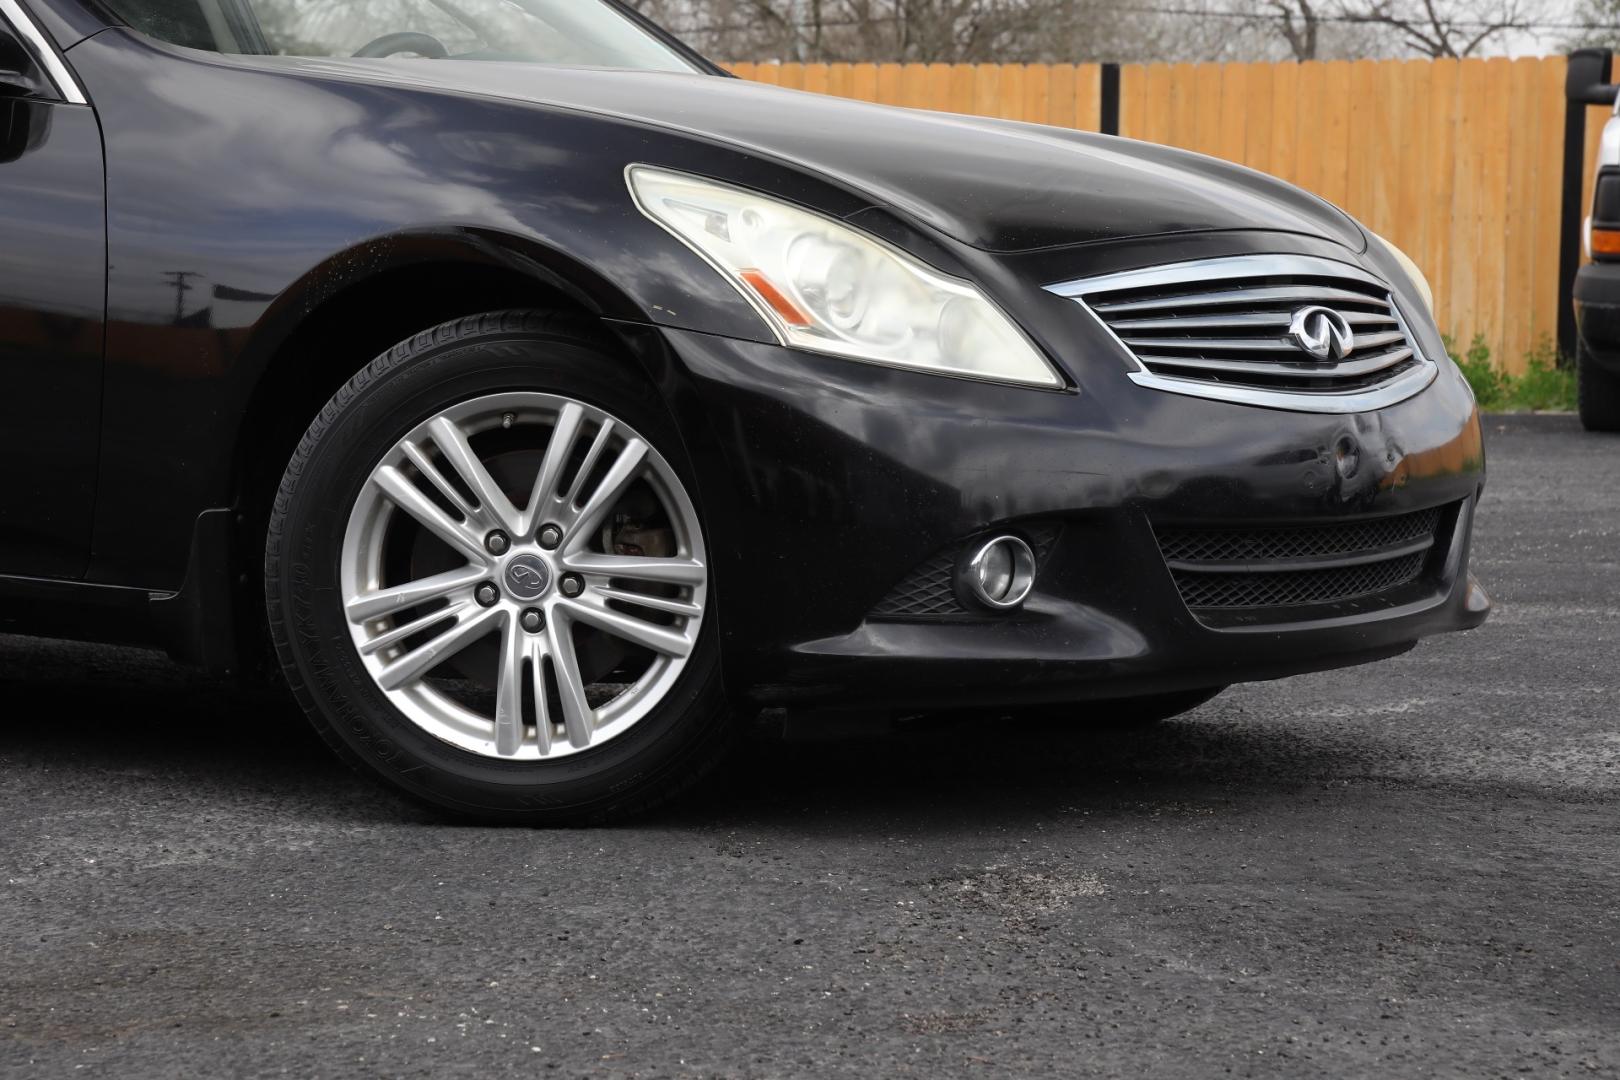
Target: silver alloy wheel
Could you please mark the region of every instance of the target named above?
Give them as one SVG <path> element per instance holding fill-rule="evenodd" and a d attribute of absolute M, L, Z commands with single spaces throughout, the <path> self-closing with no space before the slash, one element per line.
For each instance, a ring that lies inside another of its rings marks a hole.
<path fill-rule="evenodd" d="M 543 393 L 511 392 L 480 397 L 450 407 L 415 427 L 375 464 L 349 515 L 339 570 L 351 637 L 368 674 L 402 714 L 430 734 L 467 751 L 504 760 L 554 759 L 576 753 L 623 733 L 653 710 L 677 681 L 699 637 L 708 579 L 702 536 L 694 506 L 674 471 L 653 446 L 622 421 L 589 404 Z M 474 447 L 481 437 L 531 444 L 530 457 L 539 461 L 521 510 Z M 655 507 L 666 551 L 652 555 L 616 551 L 617 510 L 631 501 Z M 604 635 L 618 651 L 641 659 L 644 667 L 597 685 L 583 673 L 576 633 Z M 398 573 L 398 555 L 410 536 L 427 541 L 449 568 L 419 576 Z M 491 673 L 458 672 L 454 661 L 492 634 L 499 638 Z M 470 679 L 494 695 L 489 704 L 456 689 Z"/>

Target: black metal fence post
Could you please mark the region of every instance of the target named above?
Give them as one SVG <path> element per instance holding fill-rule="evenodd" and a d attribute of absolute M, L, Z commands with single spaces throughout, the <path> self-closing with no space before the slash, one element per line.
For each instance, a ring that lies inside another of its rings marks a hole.
<path fill-rule="evenodd" d="M 1101 64 L 1100 91 L 1100 118 L 1099 129 L 1101 133 L 1109 135 L 1120 135 L 1120 64 L 1110 62 Z"/>

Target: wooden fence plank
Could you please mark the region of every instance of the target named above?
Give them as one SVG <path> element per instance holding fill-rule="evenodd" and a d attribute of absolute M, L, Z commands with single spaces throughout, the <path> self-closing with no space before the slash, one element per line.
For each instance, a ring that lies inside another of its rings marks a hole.
<path fill-rule="evenodd" d="M 1075 126 L 1088 131 L 1099 131 L 1101 127 L 1101 65 L 1096 63 L 1076 65 L 1076 117 Z"/>
<path fill-rule="evenodd" d="M 852 73 L 852 65 L 846 64 L 829 64 L 828 69 L 828 86 L 826 92 L 831 95 L 845 98 L 853 97 L 850 84 Z"/>
<path fill-rule="evenodd" d="M 937 110 L 949 110 L 951 105 L 954 74 L 952 65 L 944 63 L 931 63 L 928 67 L 928 84 L 931 101 L 930 108 Z"/>
<path fill-rule="evenodd" d="M 988 114 L 1004 119 L 1016 120 L 1021 117 L 1024 106 L 1024 85 L 1026 73 L 1024 65 L 1020 64 L 999 65 L 1000 82 L 998 110 L 994 113 Z"/>
<path fill-rule="evenodd" d="M 1365 124 L 1358 129 L 1365 162 L 1360 211 L 1368 227 L 1399 244 L 1404 242 L 1400 237 L 1400 171 L 1401 144 L 1400 117 L 1395 103 L 1400 99 L 1403 64 L 1397 63 L 1369 64 L 1366 89 L 1368 97 Z"/>
<path fill-rule="evenodd" d="M 1535 234 L 1533 273 L 1535 296 L 1532 307 L 1532 325 L 1535 338 L 1556 339 L 1560 309 L 1557 285 L 1561 242 L 1561 164 L 1563 147 L 1563 96 L 1567 62 L 1563 57 L 1549 57 L 1540 61 L 1536 96 L 1540 122 L 1536 155 L 1544 162 L 1536 193 Z M 1550 106 L 1554 101 L 1560 106 L 1555 110 Z"/>
<path fill-rule="evenodd" d="M 1169 143 L 1171 136 L 1172 113 L 1171 70 L 1168 65 L 1161 63 L 1148 64 L 1144 73 L 1144 96 L 1140 128 L 1130 134 L 1134 137 L 1158 143 Z"/>
<path fill-rule="evenodd" d="M 1483 131 L 1484 117 L 1479 105 L 1486 88 L 1483 59 L 1466 59 L 1459 62 L 1454 199 L 1451 208 L 1452 236 L 1452 269 L 1450 287 L 1453 320 L 1467 338 L 1459 337 L 1458 348 L 1466 348 L 1472 336 L 1482 330 L 1475 305 L 1477 298 L 1477 273 L 1481 232 L 1479 177 L 1483 176 L 1485 161 L 1484 147 L 1489 135 Z"/>
<path fill-rule="evenodd" d="M 949 103 L 948 111 L 970 114 L 974 112 L 976 73 L 975 65 L 959 63 L 951 65 Z"/>
<path fill-rule="evenodd" d="M 884 104 L 897 105 L 901 104 L 901 84 L 902 66 L 897 63 L 885 63 L 878 66 L 877 101 Z"/>
<path fill-rule="evenodd" d="M 1327 114 L 1333 108 L 1349 108 L 1342 100 L 1330 101 L 1330 91 L 1349 92 L 1349 71 L 1346 67 L 1342 86 L 1329 86 L 1328 75 L 1332 69 L 1325 63 L 1308 60 L 1299 66 L 1299 97 L 1312 104 L 1298 109 L 1299 124 L 1294 141 L 1295 165 L 1292 180 L 1307 191 L 1314 191 L 1329 202 L 1345 202 L 1345 159 L 1329 149 L 1328 132 L 1333 120 Z M 1336 172 L 1338 183 L 1328 180 L 1329 172 Z"/>
<path fill-rule="evenodd" d="M 1338 205 L 1345 205 L 1348 191 L 1347 159 L 1351 151 L 1349 132 L 1351 80 L 1350 64 L 1341 60 L 1323 64 L 1321 95 L 1309 104 L 1313 114 L 1309 119 L 1302 117 L 1302 124 L 1314 122 L 1319 128 L 1319 140 L 1315 149 L 1319 156 L 1317 184 L 1313 189 L 1324 198 Z"/>
<path fill-rule="evenodd" d="M 1300 112 L 1300 65 L 1292 62 L 1275 65 L 1273 71 L 1270 148 L 1272 172 L 1283 179 L 1297 182 L 1297 125 Z"/>
<path fill-rule="evenodd" d="M 1045 124 L 1050 123 L 1049 90 L 1050 68 L 1045 64 L 1029 64 L 1024 67 L 1022 108 L 1016 118 L 1027 122 Z"/>
<path fill-rule="evenodd" d="M 1435 295 L 1436 317 L 1441 331 L 1458 335 L 1449 288 L 1454 249 L 1451 216 L 1455 196 L 1459 76 L 1458 62 L 1452 58 L 1434 61 L 1430 71 L 1430 97 L 1424 104 L 1427 115 L 1425 153 L 1430 162 L 1424 207 L 1425 225 L 1424 248 L 1419 252 L 1410 253 L 1428 278 Z"/>
<path fill-rule="evenodd" d="M 1378 66 L 1373 60 L 1356 60 L 1349 65 L 1349 110 L 1345 144 L 1346 172 L 1345 189 L 1342 204 L 1352 215 L 1371 215 L 1376 211 L 1373 187 L 1373 179 L 1380 163 L 1376 158 L 1378 142 L 1377 114 L 1374 82 Z"/>
<path fill-rule="evenodd" d="M 1133 138 L 1145 138 L 1147 99 L 1147 71 L 1144 65 L 1128 64 L 1120 67 L 1120 123 L 1119 134 Z"/>
<path fill-rule="evenodd" d="M 1533 307 L 1530 277 L 1534 259 L 1534 196 L 1540 164 L 1534 155 L 1539 144 L 1538 118 L 1534 93 L 1537 60 L 1521 58 L 1511 63 L 1508 80 L 1509 121 L 1506 166 L 1508 191 L 1504 228 L 1504 259 L 1501 294 L 1503 325 L 1500 338 L 1503 366 L 1511 370 L 1523 363 L 1535 342 L 1533 336 Z"/>
<path fill-rule="evenodd" d="M 1249 167 L 1268 172 L 1273 172 L 1271 146 L 1273 134 L 1272 111 L 1274 104 L 1273 86 L 1277 64 L 1251 64 L 1248 68 L 1248 97 L 1246 105 L 1247 121 L 1244 154 L 1240 160 Z"/>
<path fill-rule="evenodd" d="M 1479 217 L 1478 258 L 1475 286 L 1475 326 L 1499 354 L 1503 348 L 1503 275 L 1505 267 L 1504 228 L 1508 202 L 1508 169 L 1510 102 L 1508 94 L 1510 59 L 1498 57 L 1483 61 L 1484 87 L 1477 99 L 1482 118 L 1481 175 L 1479 179 Z M 1510 367 L 1522 363 L 1522 357 L 1499 355 L 1498 359 Z"/>
<path fill-rule="evenodd" d="M 1169 135 L 1167 144 L 1185 148 L 1191 148 L 1196 143 L 1196 123 L 1195 114 L 1197 65 L 1186 63 L 1179 63 L 1171 66 L 1170 75 L 1172 97 Z"/>
<path fill-rule="evenodd" d="M 1049 122 L 1056 126 L 1070 128 L 1080 126 L 1077 119 L 1076 66 L 1071 64 L 1057 64 L 1051 66 L 1048 76 Z"/>
<path fill-rule="evenodd" d="M 1196 65 L 1194 80 L 1193 101 L 1194 127 L 1190 143 L 1184 144 L 1188 148 L 1204 154 L 1218 154 L 1221 122 L 1221 86 L 1222 80 L 1221 65 L 1212 63 Z"/>
<path fill-rule="evenodd" d="M 1227 160 L 1240 163 L 1244 162 L 1247 146 L 1247 127 L 1249 107 L 1249 65 L 1245 63 L 1226 63 L 1216 68 L 1220 72 L 1219 115 L 1214 144 L 1214 155 Z"/>
<path fill-rule="evenodd" d="M 1397 113 L 1400 141 L 1392 148 L 1393 172 L 1396 176 L 1396 224 L 1389 238 L 1417 260 L 1425 249 L 1428 191 L 1432 170 L 1428 164 L 1428 156 L 1417 148 L 1428 146 L 1429 116 L 1426 106 L 1431 92 L 1432 64 L 1415 61 L 1400 65 L 1401 76 L 1395 87 L 1398 98 L 1386 105 Z"/>
<path fill-rule="evenodd" d="M 977 115 L 986 116 L 998 115 L 1000 95 L 1000 65 L 988 64 L 978 64 L 975 69 L 973 105 L 970 111 Z"/>
<path fill-rule="evenodd" d="M 823 63 L 811 63 L 803 66 L 803 89 L 807 91 L 824 94 L 828 92 L 829 80 L 829 72 L 828 65 Z"/>
<path fill-rule="evenodd" d="M 851 93 L 854 98 L 866 101 L 875 101 L 877 92 L 877 68 L 875 64 L 862 63 L 854 65 L 850 77 Z"/>
<path fill-rule="evenodd" d="M 901 103 L 908 107 L 919 108 L 931 108 L 934 104 L 930 99 L 929 76 L 929 67 L 923 64 L 907 64 L 902 67 L 900 94 Z"/>

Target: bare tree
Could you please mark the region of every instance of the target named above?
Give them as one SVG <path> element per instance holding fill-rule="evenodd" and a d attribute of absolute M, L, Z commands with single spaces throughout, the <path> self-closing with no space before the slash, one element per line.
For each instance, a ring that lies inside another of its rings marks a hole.
<path fill-rule="evenodd" d="M 1546 17 L 1550 4 L 1561 4 L 1565 0 L 1265 0 L 1265 9 L 1252 15 L 1251 25 L 1266 29 L 1286 50 L 1285 56 L 1298 60 L 1413 55 L 1436 57 L 1466 57 L 1521 33 L 1532 32 Z M 1590 5 L 1620 4 L 1620 0 L 1584 0 Z"/>
<path fill-rule="evenodd" d="M 1178 10 L 1158 11 L 1150 4 L 1118 4 L 1108 0 L 632 0 L 636 7 L 674 29 L 702 51 L 726 58 L 841 61 L 987 62 L 1135 61 L 1228 58 L 1245 54 L 1245 25 L 1229 17 L 1199 18 Z M 1175 0 L 1219 6 L 1226 0 Z"/>
<path fill-rule="evenodd" d="M 1620 49 L 1620 0 L 1583 0 L 1575 8 L 1573 21 L 1579 28 L 1568 32 L 1561 45 L 1567 50 L 1590 46 Z"/>
<path fill-rule="evenodd" d="M 1272 20 L 1290 48 L 1293 59 L 1303 61 L 1317 59 L 1321 24 L 1320 14 L 1309 0 L 1269 0 L 1268 6 L 1274 14 Z"/>
<path fill-rule="evenodd" d="M 674 29 L 704 53 L 729 59 L 773 60 L 945 62 L 1017 62 L 1290 59 L 1301 60 L 1410 55 L 1467 56 L 1534 25 L 1557 0 L 1138 0 L 1129 4 L 1103 0 L 631 0 L 634 5 Z M 1620 0 L 1583 0 L 1595 6 Z"/>
<path fill-rule="evenodd" d="M 1344 13 L 1369 25 L 1386 27 L 1396 33 L 1407 47 L 1425 56 L 1458 58 L 1471 55 L 1489 42 L 1511 32 L 1532 30 L 1543 11 L 1541 0 L 1494 0 L 1484 3 L 1461 0 L 1373 0 L 1373 2 L 1347 6 Z"/>

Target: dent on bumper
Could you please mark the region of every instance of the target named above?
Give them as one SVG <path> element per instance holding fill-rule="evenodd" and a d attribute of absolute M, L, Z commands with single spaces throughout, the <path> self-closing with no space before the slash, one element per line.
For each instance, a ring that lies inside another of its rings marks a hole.
<path fill-rule="evenodd" d="M 1450 372 L 1415 398 L 1372 414 L 1314 415 L 1248 408 L 1144 390 L 1104 367 L 1074 394 L 1034 391 L 898 371 L 704 335 L 665 332 L 692 386 L 705 433 L 692 443 L 709 531 L 728 679 L 738 693 L 760 703 L 818 700 L 915 705 L 1101 697 L 1276 677 L 1394 655 L 1425 635 L 1478 625 L 1490 606 L 1467 572 L 1467 551 L 1484 465 L 1479 423 L 1466 389 Z M 1307 521 L 1398 513 L 1435 506 L 1460 507 L 1441 572 L 1393 607 L 1340 602 L 1283 624 L 1212 627 L 1184 606 L 1153 538 L 1153 520 L 1224 522 Z M 999 524 L 1037 518 L 1061 522 L 1062 532 L 1023 613 L 985 620 L 901 622 L 870 619 L 871 608 L 911 569 L 942 549 Z M 1341 468 L 1348 439 L 1359 465 Z"/>

